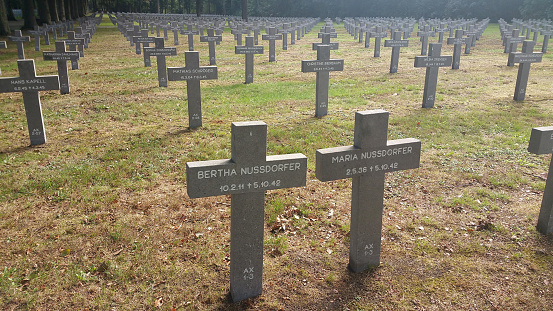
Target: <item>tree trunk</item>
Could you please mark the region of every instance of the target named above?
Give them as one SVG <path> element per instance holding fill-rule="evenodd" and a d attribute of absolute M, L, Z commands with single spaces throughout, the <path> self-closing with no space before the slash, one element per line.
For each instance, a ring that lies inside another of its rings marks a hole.
<path fill-rule="evenodd" d="M 71 10 L 71 16 L 72 20 L 77 20 L 78 16 L 79 17 L 78 13 L 79 14 L 76 2 L 78 0 L 68 0 L 70 4 Z"/>
<path fill-rule="evenodd" d="M 0 0 L 0 36 L 5 36 L 10 35 L 10 28 L 8 22 L 7 12 L 6 9 L 7 7 L 4 0 Z"/>
<path fill-rule="evenodd" d="M 47 0 L 51 21 L 55 23 L 59 22 L 58 10 L 57 9 L 56 4 L 56 0 Z"/>
<path fill-rule="evenodd" d="M 50 12 L 47 0 L 37 0 L 37 6 L 39 18 L 38 24 L 42 25 L 46 23 L 47 24 L 51 24 L 52 20 L 51 19 Z"/>
<path fill-rule="evenodd" d="M 71 0 L 64 0 L 64 6 L 65 20 L 69 21 L 72 20 L 71 4 Z"/>
<path fill-rule="evenodd" d="M 247 0 L 243 0 L 241 1 L 242 7 L 242 19 L 247 22 L 248 20 L 248 2 Z"/>
<path fill-rule="evenodd" d="M 202 0 L 196 0 L 196 14 L 199 18 L 201 16 L 202 10 Z"/>
<path fill-rule="evenodd" d="M 23 25 L 22 29 L 28 29 L 33 30 L 37 24 L 37 23 L 34 11 L 35 9 L 33 0 L 23 0 L 22 13 L 24 21 L 24 25 Z"/>
<path fill-rule="evenodd" d="M 65 7 L 64 0 L 60 0 L 56 0 L 58 12 L 59 18 L 61 21 L 65 21 L 66 19 L 65 11 Z M 68 0 L 65 0 L 66 1 Z"/>
<path fill-rule="evenodd" d="M 8 21 L 16 21 L 15 15 L 13 13 L 13 9 L 14 7 L 12 1 L 14 0 L 5 0 L 6 9 L 7 11 L 7 15 Z"/>

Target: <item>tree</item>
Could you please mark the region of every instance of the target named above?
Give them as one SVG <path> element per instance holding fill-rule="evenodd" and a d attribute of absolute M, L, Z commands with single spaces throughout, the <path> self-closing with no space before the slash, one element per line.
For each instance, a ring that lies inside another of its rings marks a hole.
<path fill-rule="evenodd" d="M 550 0 L 525 0 L 522 5 L 520 9 L 521 14 L 524 19 L 553 19 L 553 2 Z"/>
<path fill-rule="evenodd" d="M 56 4 L 56 0 L 47 0 L 51 21 L 55 22 L 55 23 L 59 22 L 58 10 L 57 9 Z"/>
<path fill-rule="evenodd" d="M 246 0 L 241 0 L 242 15 L 242 19 L 245 21 L 248 21 L 248 1 Z"/>
<path fill-rule="evenodd" d="M 65 7 L 64 0 L 60 0 L 56 0 L 58 12 L 59 18 L 61 21 L 65 21 L 66 19 L 65 11 Z M 66 1 L 68 0 L 65 0 Z"/>
<path fill-rule="evenodd" d="M 201 16 L 202 10 L 202 0 L 196 0 L 196 14 L 199 18 Z"/>
<path fill-rule="evenodd" d="M 0 0 L 0 36 L 6 36 L 10 34 L 10 29 L 8 21 L 6 5 L 4 0 Z"/>
<path fill-rule="evenodd" d="M 37 24 L 34 11 L 35 9 L 33 0 L 23 0 L 22 12 L 24 21 L 24 25 L 23 25 L 22 29 L 34 29 Z"/>
<path fill-rule="evenodd" d="M 8 21 L 16 21 L 15 15 L 13 13 L 13 9 L 19 7 L 14 6 L 14 0 L 5 0 L 5 6 L 7 11 L 7 15 Z"/>
<path fill-rule="evenodd" d="M 42 25 L 43 24 L 49 24 L 52 22 L 50 14 L 50 12 L 47 0 L 37 0 L 37 7 L 39 18 L 38 24 Z"/>

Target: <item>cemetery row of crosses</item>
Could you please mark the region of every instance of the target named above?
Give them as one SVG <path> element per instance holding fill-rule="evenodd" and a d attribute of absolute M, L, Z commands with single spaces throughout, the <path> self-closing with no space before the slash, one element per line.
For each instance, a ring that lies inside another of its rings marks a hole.
<path fill-rule="evenodd" d="M 267 124 L 260 121 L 231 123 L 231 159 L 190 162 L 186 164 L 187 191 L 190 198 L 225 195 L 231 195 L 231 244 L 230 281 L 232 298 L 236 302 L 262 293 L 264 203 L 266 190 L 306 186 L 307 158 L 302 153 L 267 156 Z M 218 17 L 195 18 L 169 15 L 116 13 L 108 16 L 139 54 L 143 54 L 144 66 L 152 66 L 151 57 L 156 56 L 159 87 L 168 87 L 168 81 L 187 81 L 189 128 L 202 127 L 200 80 L 217 79 L 216 46 L 221 43 L 223 30 L 228 24 L 236 41 L 235 54 L 245 54 L 245 83 L 254 83 L 254 54 L 264 54 L 264 48 L 259 43 L 261 31 L 266 30 L 261 39 L 269 43 L 269 62 L 275 62 L 276 41 L 282 41 L 282 51 L 302 38 L 320 21 L 316 19 L 254 19 L 250 22 Z M 385 110 L 358 111 L 355 115 L 353 145 L 321 149 L 316 151 L 316 177 L 322 181 L 352 178 L 349 269 L 359 272 L 380 265 L 380 253 L 385 172 L 419 168 L 421 141 L 411 138 L 387 141 L 388 114 Z M 417 22 L 422 54 L 415 58 L 414 67 L 426 68 L 422 108 L 432 108 L 435 101 L 439 67 L 461 68 L 462 45 L 468 55 L 488 25 L 488 20 L 435 20 L 346 18 L 335 22 L 342 24 L 353 39 L 369 48 L 373 39 L 374 57 L 379 57 L 383 38 L 385 47 L 391 47 L 390 73 L 400 73 L 399 63 L 400 49 L 407 46 Z M 40 50 L 40 39 L 49 45 L 49 34 L 54 35 L 55 51 L 43 51 L 44 61 L 57 61 L 58 76 L 36 76 L 34 60 L 25 59 L 24 44 L 31 39 L 17 30 L 8 40 L 17 45 L 19 78 L 0 78 L 0 92 L 22 92 L 31 145 L 47 143 L 39 91 L 58 90 L 63 94 L 70 94 L 67 61 L 71 62 L 72 70 L 79 70 L 79 62 L 103 16 L 94 17 L 79 20 L 79 28 L 71 22 L 43 26 L 29 32 L 35 39 L 35 50 Z M 520 64 L 514 95 L 515 100 L 524 100 L 531 63 L 540 62 L 553 33 L 551 24 L 541 21 L 528 22 L 516 20 L 509 24 L 501 19 L 500 26 L 508 66 Z M 327 20 L 317 35 L 322 41 L 311 44 L 318 57 L 314 60 L 302 60 L 301 72 L 316 72 L 315 117 L 328 115 L 329 101 L 329 72 L 344 70 L 344 59 L 331 59 L 331 51 L 339 49 L 339 44 L 331 40 L 337 37 L 333 20 Z M 553 174 L 549 174 L 538 222 L 538 230 L 545 234 L 553 232 Z M 536 154 L 553 154 L 553 127 L 533 128 L 528 150 Z M 179 35 L 187 35 L 188 45 L 184 67 L 166 67 L 165 58 L 177 54 L 177 47 L 165 47 L 169 31 L 173 31 L 173 44 L 179 45 Z M 195 51 L 193 37 L 198 35 L 209 44 L 209 66 L 200 66 L 199 52 Z M 442 56 L 442 44 L 454 45 L 453 56 Z M 532 52 L 541 35 L 542 53 Z M 429 43 L 429 38 L 438 36 L 436 43 Z M 522 44 L 522 52 L 517 52 L 518 44 Z M 6 48 L 6 42 L 0 42 L 0 47 Z"/>

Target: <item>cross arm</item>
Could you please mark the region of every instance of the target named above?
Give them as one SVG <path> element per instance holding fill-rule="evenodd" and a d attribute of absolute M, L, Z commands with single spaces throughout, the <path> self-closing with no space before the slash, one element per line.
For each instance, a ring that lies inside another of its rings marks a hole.
<path fill-rule="evenodd" d="M 326 181 L 349 178 L 356 176 L 368 175 L 380 172 L 390 172 L 418 168 L 420 161 L 421 141 L 416 139 L 408 138 L 391 141 L 386 146 L 364 150 L 353 146 L 337 147 L 317 150 L 316 155 L 316 178 L 322 181 Z"/>
<path fill-rule="evenodd" d="M 0 78 L 0 93 L 17 92 L 31 92 L 53 90 L 59 90 L 59 77 L 56 75 L 52 75 L 48 76 L 40 76 L 32 78 L 27 79 L 18 77 L 14 78 Z"/>
<path fill-rule="evenodd" d="M 190 162 L 186 163 L 187 183 L 187 192 L 190 198 L 194 198 L 244 193 L 261 192 L 268 190 L 305 186 L 306 182 L 307 164 L 307 158 L 302 154 L 289 154 L 283 155 L 266 156 L 266 161 L 261 163 L 241 164 L 234 163 L 232 160 L 217 160 Z"/>

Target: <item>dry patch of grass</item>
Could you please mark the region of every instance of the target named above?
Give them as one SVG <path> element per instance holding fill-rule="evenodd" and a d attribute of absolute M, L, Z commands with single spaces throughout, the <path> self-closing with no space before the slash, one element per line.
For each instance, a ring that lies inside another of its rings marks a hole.
<path fill-rule="evenodd" d="M 331 52 L 333 58 L 345 58 L 345 71 L 330 73 L 329 116 L 314 119 L 315 74 L 301 73 L 301 59 L 316 59 L 310 43 L 319 41 L 315 31 L 276 55 L 277 62 L 269 64 L 267 55 L 255 56 L 255 84 L 244 85 L 244 56 L 235 55 L 231 36 L 227 30 L 217 52 L 219 80 L 202 82 L 204 128 L 188 130 L 185 82 L 169 82 L 169 88 L 157 88 L 157 67 L 144 68 L 142 58 L 113 27 L 100 27 L 77 71 L 70 71 L 71 96 L 48 91 L 41 94 L 48 138 L 47 145 L 29 148 L 21 94 L 0 94 L 0 245 L 0 305 L 7 310 L 41 309 L 284 310 L 502 310 L 546 310 L 552 305 L 553 259 L 552 239 L 538 234 L 535 229 L 549 157 L 530 155 L 526 150 L 531 127 L 551 125 L 553 110 L 551 95 L 553 54 L 545 55 L 542 63 L 533 64 L 525 102 L 512 101 L 518 66 L 507 68 L 497 25 L 491 25 L 469 55 L 461 56 L 461 70 L 440 69 L 436 107 L 430 110 L 421 109 L 425 70 L 412 66 L 421 48 L 417 38 L 411 38 L 410 47 L 402 50 L 397 74 L 388 74 L 391 49 L 383 48 L 379 59 L 372 58 L 372 45 L 369 51 L 338 27 L 340 50 Z M 230 121 L 262 120 L 269 124 L 268 154 L 301 152 L 309 156 L 307 187 L 267 191 L 263 295 L 238 304 L 229 303 L 230 196 L 190 200 L 186 194 L 185 162 L 230 157 Z M 390 111 L 389 139 L 412 137 L 422 140 L 421 167 L 417 170 L 386 174 L 381 267 L 356 275 L 346 269 L 348 261 L 351 181 L 345 180 L 323 183 L 316 180 L 314 162 L 316 149 L 352 144 L 354 111 L 379 108 Z M 3 77 L 17 76 L 15 45 L 0 53 Z M 25 53 L 36 61 L 38 75 L 55 74 L 56 68 L 28 45 Z M 186 40 L 181 38 L 177 56 L 167 58 L 167 66 L 183 66 Z M 195 42 L 202 66 L 208 64 L 207 44 Z M 450 55 L 453 47 L 444 45 L 442 55 Z"/>

